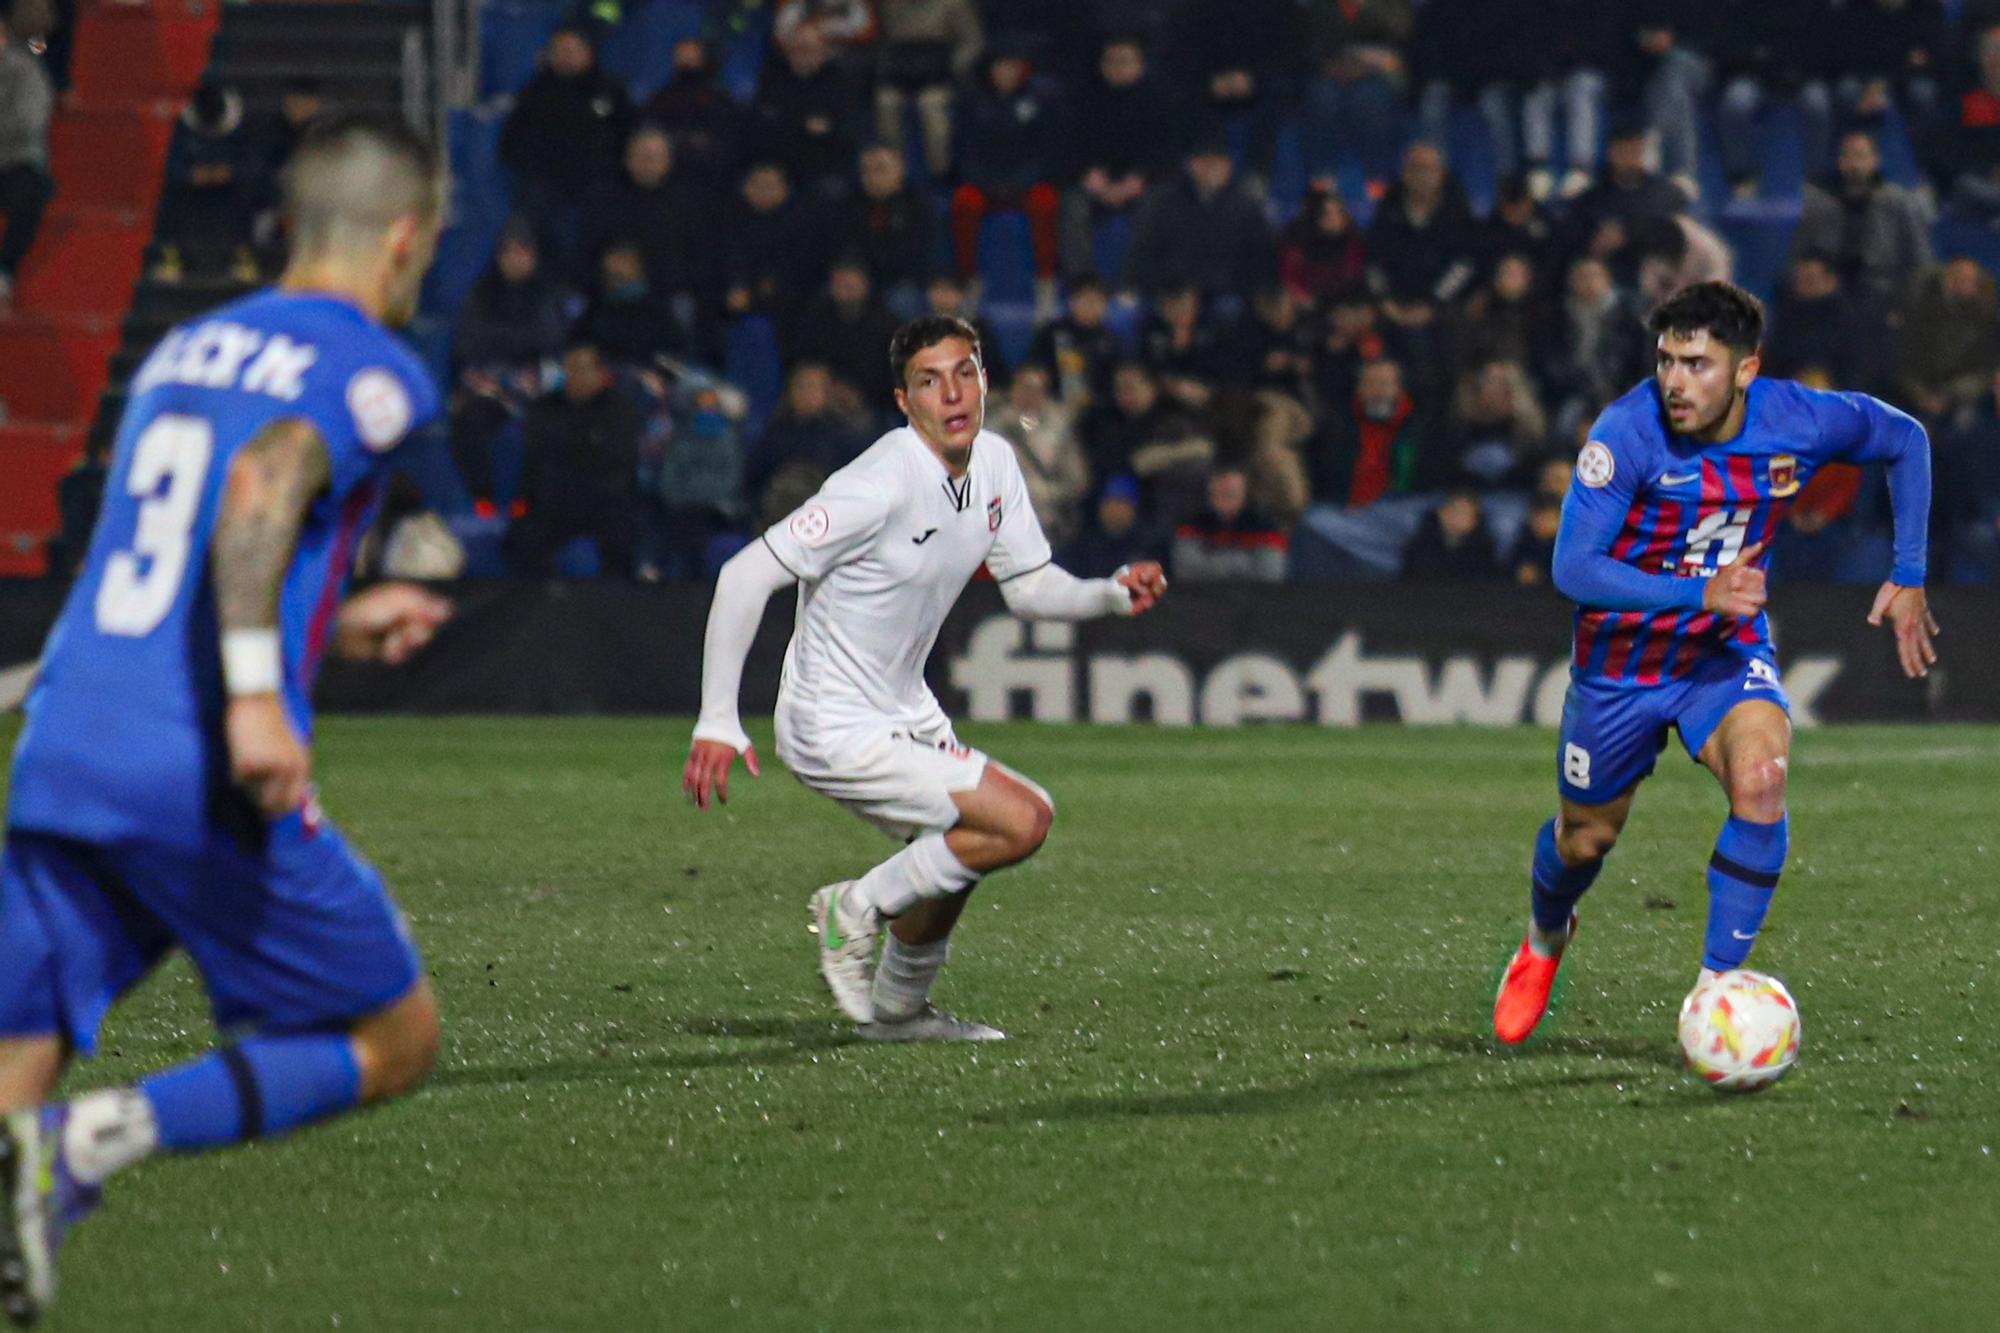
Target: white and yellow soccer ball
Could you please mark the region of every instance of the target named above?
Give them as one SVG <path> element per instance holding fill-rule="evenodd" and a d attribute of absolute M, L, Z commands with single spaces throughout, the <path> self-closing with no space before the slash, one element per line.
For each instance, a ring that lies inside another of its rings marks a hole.
<path fill-rule="evenodd" d="M 1684 1000 L 1679 1021 L 1679 1040 L 1690 1068 L 1719 1091 L 1753 1092 L 1773 1084 L 1793 1066 L 1800 1049 L 1802 1029 L 1798 1005 L 1786 987 L 1772 976 L 1738 968 L 1696 987 Z"/>

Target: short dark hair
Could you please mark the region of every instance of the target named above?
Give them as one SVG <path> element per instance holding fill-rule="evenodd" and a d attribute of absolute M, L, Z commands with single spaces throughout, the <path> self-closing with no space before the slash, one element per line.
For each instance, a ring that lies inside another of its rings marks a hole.
<path fill-rule="evenodd" d="M 952 338 L 963 338 L 970 346 L 974 357 L 983 367 L 984 361 L 980 335 L 970 322 L 956 316 L 932 314 L 920 317 L 901 325 L 890 341 L 889 358 L 895 385 L 899 388 L 905 387 L 908 364 L 918 353 Z"/>
<path fill-rule="evenodd" d="M 1704 331 L 1717 341 L 1748 355 L 1760 347 L 1764 328 L 1764 310 L 1758 298 L 1730 282 L 1716 280 L 1696 283 L 1681 290 L 1654 308 L 1647 325 L 1656 336 L 1671 334 L 1685 337 Z"/>

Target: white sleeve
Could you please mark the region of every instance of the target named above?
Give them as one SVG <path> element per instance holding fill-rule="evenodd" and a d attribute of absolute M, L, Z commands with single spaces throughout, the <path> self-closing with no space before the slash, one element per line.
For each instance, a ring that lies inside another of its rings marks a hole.
<path fill-rule="evenodd" d="M 818 492 L 783 521 L 766 530 L 761 541 L 796 580 L 818 583 L 836 568 L 864 552 L 878 536 L 899 499 L 878 475 L 861 475 L 846 469 L 831 476 Z"/>
<path fill-rule="evenodd" d="M 727 743 L 740 753 L 751 744 L 740 723 L 738 700 L 742 671 L 770 595 L 796 582 L 794 575 L 783 566 L 763 540 L 752 542 L 724 565 L 718 578 L 705 632 L 701 708 L 692 738 Z"/>
<path fill-rule="evenodd" d="M 1079 579 L 1052 563 L 1045 563 L 1036 568 L 1001 582 L 999 586 L 1010 612 L 1025 619 L 1056 620 L 1079 620 L 1111 615 L 1132 615 L 1130 591 L 1112 579 Z"/>
<path fill-rule="evenodd" d="M 987 568 L 995 580 L 1004 584 L 1048 565 L 1052 558 L 1051 547 L 1032 505 L 1027 486 L 1011 444 L 995 436 L 991 443 L 1004 453 L 1003 473 L 1000 483 L 999 510 L 994 529 L 994 541 L 986 561 Z"/>

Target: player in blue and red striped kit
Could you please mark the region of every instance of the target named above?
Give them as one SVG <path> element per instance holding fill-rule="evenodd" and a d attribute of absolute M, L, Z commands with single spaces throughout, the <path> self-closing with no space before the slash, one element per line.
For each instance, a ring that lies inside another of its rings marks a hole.
<path fill-rule="evenodd" d="M 1658 348 L 1655 377 L 1605 408 L 1578 459 L 1557 539 L 1553 581 L 1577 605 L 1572 672 L 1558 743 L 1559 814 L 1540 829 L 1533 858 L 1530 925 L 1495 998 L 1494 1032 L 1505 1043 L 1524 1041 L 1542 1018 L 1562 954 L 1574 931 L 1576 904 L 1598 875 L 1672 726 L 1691 757 L 1717 775 L 1731 804 L 1706 872 L 1710 903 L 1700 984 L 1745 962 L 1775 891 L 1788 847 L 1785 788 L 1791 727 L 1765 610 L 1765 550 L 1794 499 L 1816 469 L 1829 462 L 1885 462 L 1894 507 L 1894 568 L 1875 598 L 1869 623 L 1891 623 L 1905 674 L 1922 677 L 1936 658 L 1930 639 L 1937 631 L 1924 590 L 1930 475 L 1928 439 L 1913 418 L 1865 394 L 1818 391 L 1758 376 L 1763 317 L 1756 298 L 1729 284 L 1711 281 L 1688 288 L 1661 305 L 1650 320 Z"/>
<path fill-rule="evenodd" d="M 285 193 L 293 255 L 279 284 L 170 331 L 136 374 L 88 557 L 46 647 L 12 768 L 0 896 L 0 1315 L 31 1325 L 54 1297 L 56 1253 L 68 1229 L 97 1205 L 105 1178 L 158 1152 L 194 1152 L 272 1135 L 409 1090 L 428 1072 L 439 1040 L 437 1009 L 414 946 L 381 878 L 321 816 L 310 790 L 311 682 L 325 653 L 397 662 L 429 640 L 450 606 L 413 584 L 383 584 L 343 599 L 358 534 L 366 529 L 395 449 L 440 406 L 423 365 L 382 326 L 408 318 L 437 242 L 440 187 L 433 151 L 399 122 L 347 116 L 313 126 L 293 154 Z M 67 1063 L 93 1051 L 106 1011 L 177 947 L 200 971 L 226 1044 L 134 1083 L 51 1100 Z"/>

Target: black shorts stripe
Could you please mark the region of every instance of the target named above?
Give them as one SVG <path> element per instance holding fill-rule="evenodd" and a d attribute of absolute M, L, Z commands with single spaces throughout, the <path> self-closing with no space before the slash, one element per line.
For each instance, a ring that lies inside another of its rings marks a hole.
<path fill-rule="evenodd" d="M 1767 889 L 1775 889 L 1779 884 L 1780 872 L 1767 872 L 1755 870 L 1735 862 L 1718 851 L 1712 854 L 1710 867 L 1727 876 L 1752 886 Z"/>
<path fill-rule="evenodd" d="M 247 1140 L 261 1136 L 264 1131 L 264 1110 L 261 1093 L 255 1073 L 239 1047 L 234 1044 L 222 1046 L 218 1053 L 231 1079 L 238 1097 L 243 1138 Z"/>

